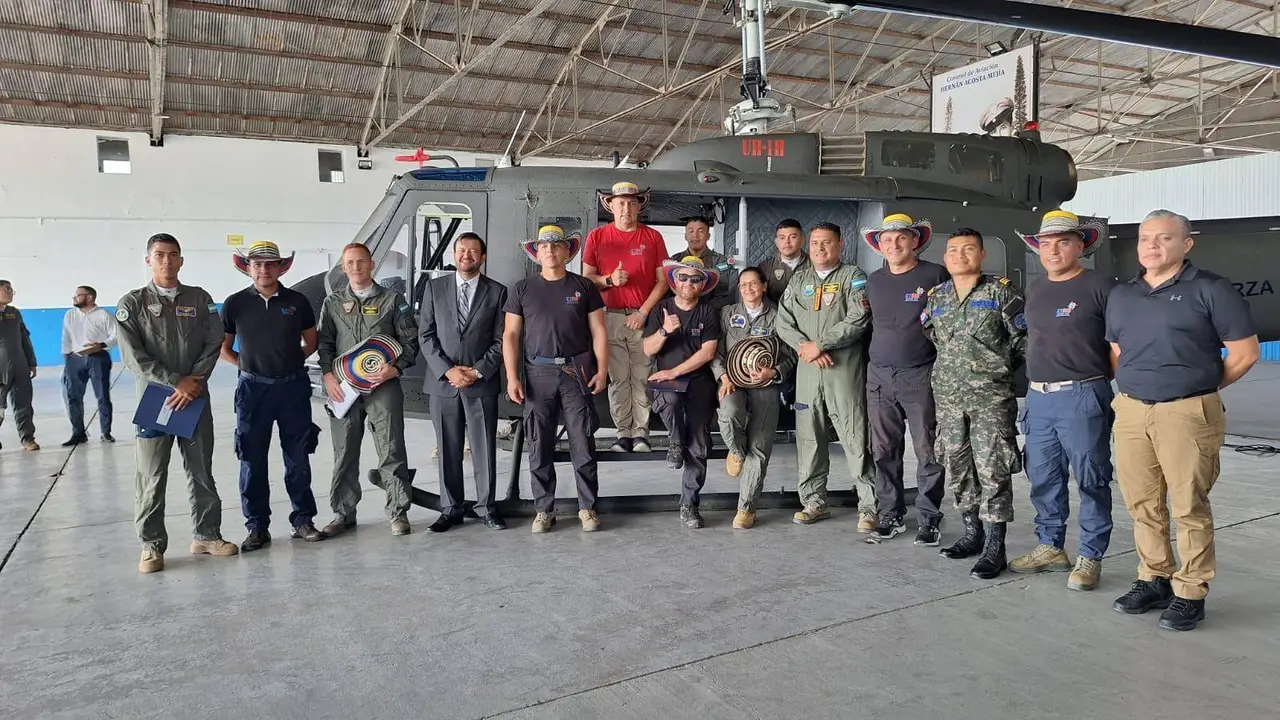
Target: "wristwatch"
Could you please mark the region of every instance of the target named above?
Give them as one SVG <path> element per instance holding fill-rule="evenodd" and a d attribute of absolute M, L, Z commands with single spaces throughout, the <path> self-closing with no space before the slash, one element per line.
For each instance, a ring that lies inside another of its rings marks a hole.
<path fill-rule="evenodd" d="M 606 287 L 612 287 L 613 283 L 610 275 L 606 275 L 604 278 L 604 283 Z"/>
<path fill-rule="evenodd" d="M 669 335 L 665 328 L 659 328 L 658 333 L 661 336 L 665 338 Z"/>

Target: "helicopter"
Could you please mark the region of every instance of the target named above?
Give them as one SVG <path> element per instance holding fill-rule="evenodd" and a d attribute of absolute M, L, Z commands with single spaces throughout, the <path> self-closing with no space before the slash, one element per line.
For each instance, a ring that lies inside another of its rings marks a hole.
<path fill-rule="evenodd" d="M 652 193 L 639 221 L 657 228 L 683 226 L 685 217 L 712 218 L 714 246 L 740 270 L 772 255 L 774 227 L 784 218 L 797 218 L 807 227 L 824 220 L 845 228 L 844 262 L 855 262 L 870 274 L 883 260 L 855 238 L 857 228 L 876 225 L 891 211 L 931 220 L 937 234 L 972 226 L 983 231 L 987 253 L 983 271 L 1007 277 L 1022 289 L 1042 269 L 1014 231 L 1037 228 L 1042 214 L 1073 199 L 1079 184 L 1075 161 L 1064 149 L 1042 141 L 1033 123 L 1009 136 L 892 131 L 867 132 L 862 140 L 774 130 L 788 111 L 769 96 L 763 61 L 763 0 L 741 0 L 743 44 L 742 100 L 724 121 L 728 134 L 669 149 L 642 166 L 606 168 L 524 167 L 508 160 L 495 167 L 420 167 L 396 176 L 353 240 L 368 246 L 377 266 L 377 282 L 405 294 L 416 314 L 429 279 L 450 271 L 445 258 L 458 234 L 470 230 L 489 240 L 484 274 L 510 287 L 536 269 L 517 241 L 535 236 L 538 227 L 552 223 L 581 236 L 612 219 L 600 205 L 597 193 L 620 181 L 632 181 Z M 1226 51 L 1247 62 L 1274 64 L 1280 40 L 1197 27 L 1192 35 L 1176 24 L 1020 3 L 980 1 L 964 4 L 963 13 L 946 3 L 898 2 L 857 5 L 1132 42 L 1155 26 L 1168 26 L 1153 44 L 1222 57 L 1224 35 L 1245 37 Z M 1195 257 L 1202 266 L 1225 275 L 1262 283 L 1239 242 L 1219 237 Z M 531 501 L 519 499 L 520 461 L 524 445 L 523 424 L 518 422 L 506 446 L 514 457 L 502 513 L 514 516 L 532 514 Z M 1110 242 L 1084 263 L 1123 278 L 1136 274 L 1134 249 Z M 600 497 L 601 512 L 631 512 L 674 508 L 677 495 Z M 427 418 L 429 398 L 422 391 L 424 364 L 416 363 L 402 380 L 407 417 Z M 1251 296 L 1263 340 L 1280 337 L 1280 305 L 1274 293 Z M 294 284 L 318 308 L 326 294 L 347 282 L 339 266 Z M 778 4 L 841 15 L 853 7 L 809 0 L 786 0 Z M 708 510 L 735 507 L 737 493 L 703 493 L 702 507 Z M 649 453 L 598 453 L 600 461 L 654 460 L 664 457 L 665 447 Z M 765 492 L 760 507 L 799 507 L 794 493 Z M 414 488 L 414 503 L 438 510 L 438 495 Z M 785 408 L 779 423 L 780 440 L 790 440 L 795 417 Z M 602 427 L 612 426 L 605 393 L 594 396 Z M 501 395 L 500 416 L 518 421 L 523 411 Z M 851 490 L 832 493 L 832 505 L 853 503 Z M 941 263 L 942 246 L 934 243 L 921 257 Z M 311 364 L 312 382 L 321 396 L 320 367 Z M 997 6 L 1011 6 L 1004 15 L 989 16 Z M 568 512 L 577 511 L 572 499 L 562 499 Z M 1080 25 L 1090 15 L 1106 22 Z M 568 269 L 581 272 L 580 255 Z M 1025 394 L 1025 377 L 1015 381 Z M 662 428 L 654 412 L 651 427 Z M 558 448 L 557 463 L 568 455 Z"/>

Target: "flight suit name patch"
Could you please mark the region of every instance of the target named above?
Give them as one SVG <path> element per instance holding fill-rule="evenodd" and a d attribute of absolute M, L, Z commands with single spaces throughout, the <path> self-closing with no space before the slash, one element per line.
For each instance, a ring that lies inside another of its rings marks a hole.
<path fill-rule="evenodd" d="M 379 308 L 376 306 L 362 306 L 362 314 L 366 316 L 376 316 L 379 312 Z"/>
<path fill-rule="evenodd" d="M 771 331 L 767 328 L 757 327 L 751 329 L 749 334 L 753 337 L 765 337 L 769 336 Z"/>
<path fill-rule="evenodd" d="M 192 306 L 175 306 L 175 314 L 179 317 L 188 317 L 192 318 L 196 317 L 196 308 Z"/>

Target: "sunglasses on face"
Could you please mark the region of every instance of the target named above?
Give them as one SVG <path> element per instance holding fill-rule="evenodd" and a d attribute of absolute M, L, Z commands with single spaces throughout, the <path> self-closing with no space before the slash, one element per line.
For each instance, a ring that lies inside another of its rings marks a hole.
<path fill-rule="evenodd" d="M 677 281 L 693 284 L 701 284 L 705 278 L 701 275 L 678 274 L 676 277 Z"/>

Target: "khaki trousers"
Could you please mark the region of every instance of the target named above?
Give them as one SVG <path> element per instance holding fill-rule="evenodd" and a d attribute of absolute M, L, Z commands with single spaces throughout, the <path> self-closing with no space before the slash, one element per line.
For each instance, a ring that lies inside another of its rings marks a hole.
<path fill-rule="evenodd" d="M 650 374 L 650 359 L 642 350 L 642 330 L 632 330 L 625 325 L 626 317 L 637 312 L 633 310 L 622 311 L 606 310 L 606 326 L 609 342 L 608 373 L 609 377 L 608 394 L 610 413 L 620 438 L 648 439 L 651 402 L 646 380 Z"/>
<path fill-rule="evenodd" d="M 1121 393 L 1113 400 L 1116 471 L 1119 487 L 1135 523 L 1134 536 L 1139 560 L 1138 579 L 1149 581 L 1157 577 L 1171 578 L 1175 594 L 1186 599 L 1205 599 L 1215 573 L 1214 524 L 1208 495 L 1220 472 L 1219 453 L 1225 437 L 1225 409 L 1217 392 L 1203 396 L 1149 405 Z M 1171 514 L 1177 522 L 1177 546 L 1180 563 L 1175 563 L 1169 540 Z"/>

